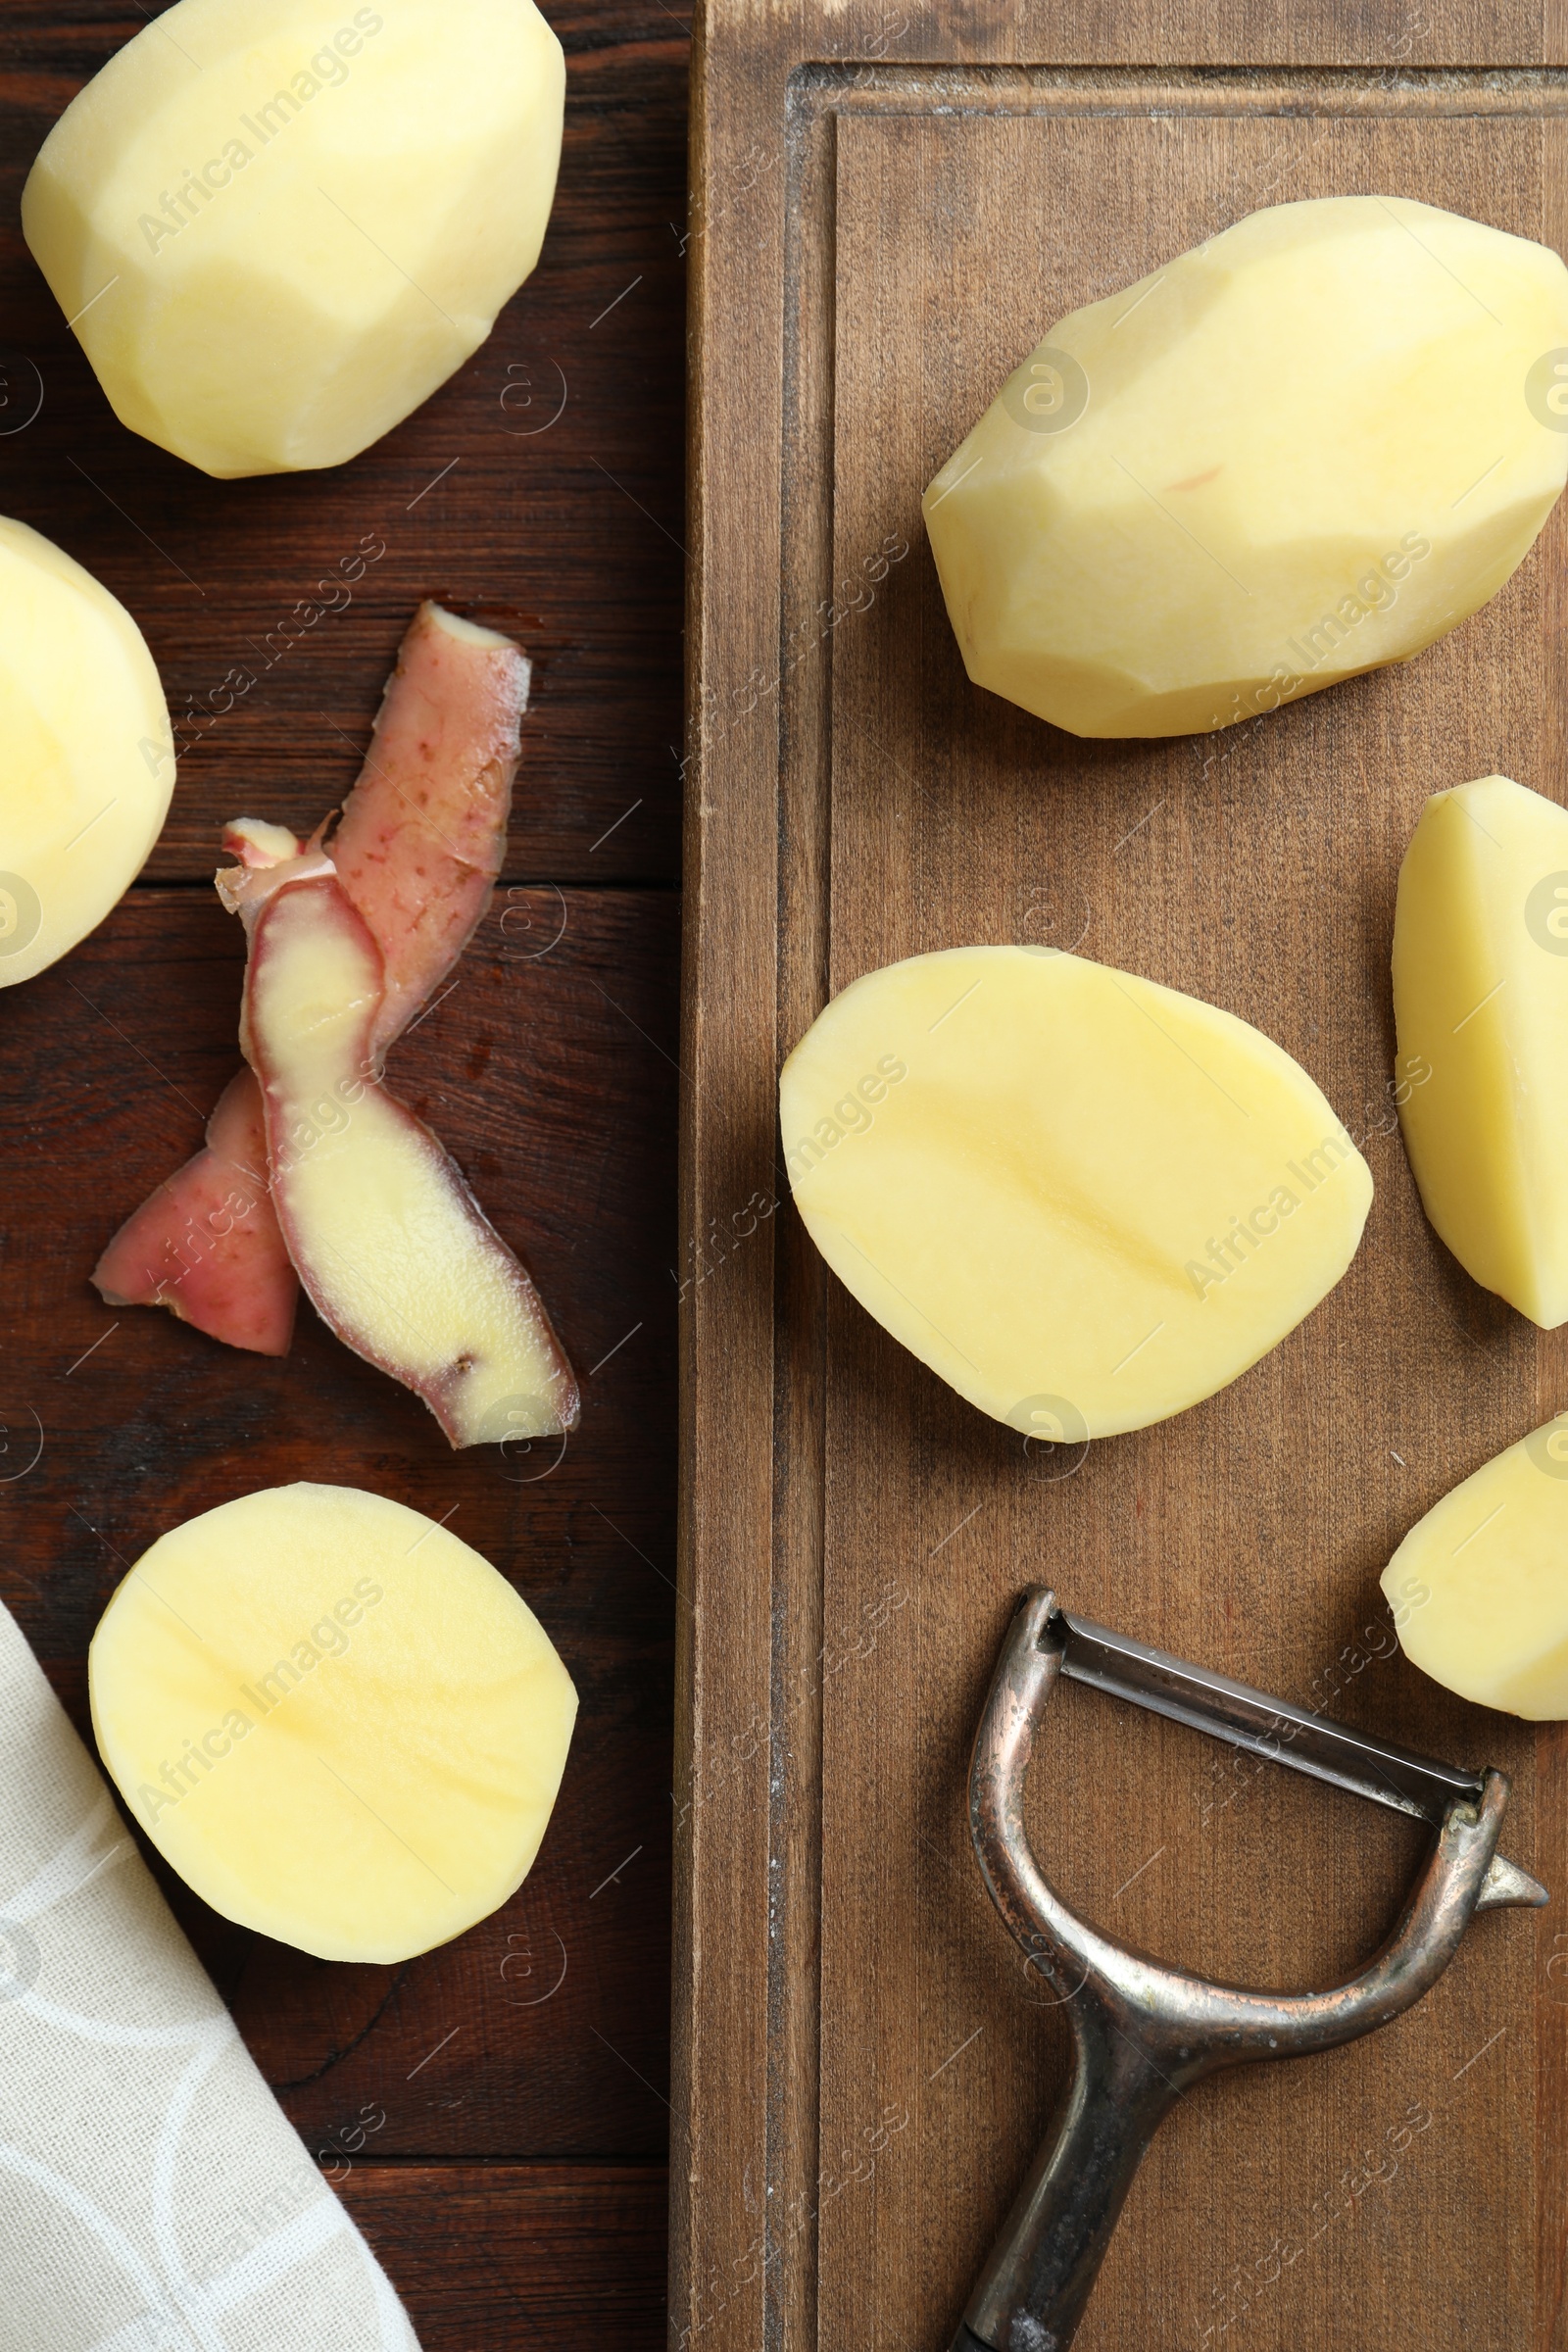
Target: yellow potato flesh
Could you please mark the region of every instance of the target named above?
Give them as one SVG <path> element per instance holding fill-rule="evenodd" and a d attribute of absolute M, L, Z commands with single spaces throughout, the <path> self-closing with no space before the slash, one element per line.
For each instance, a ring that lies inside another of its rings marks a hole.
<path fill-rule="evenodd" d="M 122 48 L 75 99 L 46 140 L 23 193 L 24 233 L 120 417 L 133 429 L 217 476 L 337 465 L 379 438 L 443 382 L 489 333 L 498 310 L 535 267 L 550 211 L 560 154 L 565 74 L 561 45 L 530 0 L 404 0 L 378 9 L 341 0 L 180 0 Z"/>
<path fill-rule="evenodd" d="M 1250 1025 L 1201 1002 L 1080 957 L 1019 948 L 979 946 L 916 957 L 866 975 L 831 1002 L 786 1062 L 781 1078 L 781 1130 L 795 1201 L 818 1249 L 852 1293 L 905 1346 L 982 1410 L 1031 1435 L 1068 1442 L 1138 1428 L 1180 1411 L 1227 1384 L 1286 1336 L 1339 1279 L 1355 1251 L 1372 1197 L 1371 1176 L 1322 1094 L 1291 1056 Z"/>
<path fill-rule="evenodd" d="M 1059 320 L 929 486 L 924 513 L 952 621 L 972 679 L 1079 736 L 1182 734 L 1221 727 L 1381 663 L 1411 658 L 1497 591 L 1535 539 L 1568 472 L 1568 416 L 1551 361 L 1568 359 L 1568 270 L 1547 248 L 1405 199 L 1358 195 L 1287 205 L 1257 213 L 1133 286 Z"/>
<path fill-rule="evenodd" d="M 1560 1416 L 1488 1462 L 1437 1503 L 1408 1534 L 1384 1572 L 1382 1583 L 1405 1653 L 1422 1671 L 1460 1696 L 1536 1721 L 1568 1717 L 1568 1417 Z"/>
<path fill-rule="evenodd" d="M 1429 799 L 1400 869 L 1393 956 L 1394 998 L 1401 1066 L 1401 1115 L 1407 1152 L 1430 1222 L 1474 1279 L 1546 1329 L 1568 1320 L 1568 811 L 1503 776 L 1491 776 Z"/>
<path fill-rule="evenodd" d="M 92 1715 L 100 1751 L 128 1806 L 172 1868 L 222 1916 L 325 1959 L 396 1962 L 456 1936 L 503 1904 L 530 1869 L 556 1799 L 575 1713 L 575 1690 L 536 1617 L 492 1566 L 452 1533 L 405 1506 L 357 1489 L 302 1484 L 243 1495 L 163 1536 L 121 1583 L 99 1625 L 88 1655 Z"/>
<path fill-rule="evenodd" d="M 53 962 L 97 925 L 132 881 L 158 837 L 172 795 L 175 764 L 169 717 L 156 666 L 135 622 L 109 591 L 64 552 L 23 523 L 0 518 L 0 737 L 6 748 L 0 790 L 0 987 L 24 981 Z"/>

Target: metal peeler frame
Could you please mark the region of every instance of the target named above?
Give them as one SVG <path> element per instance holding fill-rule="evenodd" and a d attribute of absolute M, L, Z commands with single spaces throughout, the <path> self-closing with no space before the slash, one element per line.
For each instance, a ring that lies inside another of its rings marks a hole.
<path fill-rule="evenodd" d="M 1064 1614 L 1049 1590 L 1027 1592 L 1007 1632 L 975 1740 L 969 1792 L 971 1834 L 984 1880 L 1004 1922 L 1065 2006 L 1076 2038 L 1074 2075 L 959 2324 L 953 2352 L 1063 2352 L 1072 2341 L 1136 2170 L 1165 2113 L 1193 2083 L 1223 2067 L 1324 2050 L 1384 2026 L 1419 2000 L 1447 1967 L 1477 1910 L 1548 1900 L 1539 1882 L 1495 1852 L 1509 1783 L 1496 1771 L 1472 1774 L 1423 1758 Z M 1391 1936 L 1358 1975 L 1323 1993 L 1282 1994 L 1211 1984 L 1131 1950 L 1079 1921 L 1042 1876 L 1022 1823 L 1022 1797 L 1035 1731 L 1063 1673 L 1431 1823 L 1436 1839 Z"/>

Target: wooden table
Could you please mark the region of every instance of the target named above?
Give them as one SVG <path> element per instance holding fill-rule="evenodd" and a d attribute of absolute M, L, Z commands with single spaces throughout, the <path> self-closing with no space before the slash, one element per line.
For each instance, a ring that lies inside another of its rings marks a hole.
<path fill-rule="evenodd" d="M 683 318 L 687 18 L 662 0 L 545 0 L 568 57 L 567 127 L 559 198 L 540 269 L 470 364 L 398 432 L 338 472 L 216 484 L 118 425 L 21 240 L 16 201 L 33 153 L 69 98 L 151 13 L 99 0 L 13 0 L 0 24 L 0 508 L 56 537 L 134 612 L 161 668 L 184 757 L 170 825 L 142 880 L 93 939 L 44 976 L 0 998 L 0 1591 L 85 1729 L 85 1647 L 113 1586 L 163 1528 L 246 1488 L 309 1476 L 377 1488 L 442 1517 L 512 1575 L 565 1655 L 583 1702 L 564 1789 L 536 1870 L 513 1904 L 461 1941 L 403 1968 L 326 1966 L 230 1927 L 159 1873 L 269 2080 L 384 2258 L 428 2352 L 662 2341 L 664 2303 L 674 1449 L 674 1196 L 681 692 Z M 241 940 L 210 890 L 220 821 L 247 812 L 311 826 L 351 783 L 398 636 L 425 593 L 516 634 L 537 664 L 505 887 L 453 993 L 398 1050 L 399 1091 L 438 1125 L 502 1229 L 528 1256 L 585 1381 L 585 1421 L 558 1469 L 529 1479 L 486 1448 L 455 1456 L 423 1407 L 341 1349 L 308 1310 L 285 1362 L 228 1352 L 153 1311 L 105 1309 L 86 1280 L 102 1244 L 157 1179 L 189 1152 L 233 1060 Z M 377 544 L 348 608 L 322 612 L 313 583 L 366 542 Z"/>

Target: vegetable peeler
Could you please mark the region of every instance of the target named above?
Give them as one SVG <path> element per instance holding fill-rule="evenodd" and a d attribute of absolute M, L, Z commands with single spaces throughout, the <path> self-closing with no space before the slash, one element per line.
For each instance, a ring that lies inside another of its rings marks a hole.
<path fill-rule="evenodd" d="M 1064 2004 L 1076 2038 L 1074 2075 L 959 2324 L 952 2352 L 1063 2352 L 1072 2341 L 1136 2170 L 1165 2113 L 1194 2082 L 1227 2066 L 1327 2049 L 1386 2025 L 1415 2003 L 1445 1971 L 1476 1911 L 1549 1900 L 1544 1887 L 1494 1850 L 1510 1786 L 1497 1771 L 1470 1772 L 1426 1758 L 1067 1614 L 1048 1589 L 1026 1593 L 1006 1634 L 975 1740 L 969 1786 L 970 1832 L 990 1897 L 1032 1964 Z M 1437 1837 L 1391 1936 L 1358 1975 L 1325 1992 L 1284 1994 L 1212 1984 L 1134 1951 L 1078 1920 L 1040 1873 L 1022 1822 L 1023 1789 L 1035 1733 L 1059 1677 L 1066 1676 L 1428 1823 Z"/>

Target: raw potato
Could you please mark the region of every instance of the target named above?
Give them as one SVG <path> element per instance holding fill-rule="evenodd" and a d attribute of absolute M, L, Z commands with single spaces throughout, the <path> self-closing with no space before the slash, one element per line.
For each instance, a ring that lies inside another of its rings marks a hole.
<path fill-rule="evenodd" d="M 56 961 L 100 922 L 133 880 L 156 841 L 167 813 L 175 775 L 172 729 L 158 672 L 137 624 L 105 587 L 62 550 L 22 522 L 0 518 L 0 737 L 6 748 L 0 790 L 0 987 L 24 981 Z"/>
<path fill-rule="evenodd" d="M 576 1694 L 559 1656 L 532 1612 L 493 1567 L 448 1529 L 392 1500 L 352 1488 L 303 1484 L 248 1494 L 164 1535 L 118 1586 L 90 1645 L 89 1678 L 94 1730 L 103 1758 L 134 1816 L 174 1870 L 221 1916 L 323 1958 L 395 1963 L 459 1935 L 505 1903 L 530 1870 L 555 1803 L 575 1715 Z"/>
<path fill-rule="evenodd" d="M 1568 1718 L 1568 1416 L 1559 1416 L 1488 1462 L 1440 1500 L 1405 1537 L 1381 1578 L 1404 1652 L 1419 1669 L 1462 1697 L 1536 1721 Z"/>
<path fill-rule="evenodd" d="M 1226 1385 L 1284 1338 L 1339 1280 L 1356 1250 L 1373 1194 L 1369 1172 L 1318 1087 L 1287 1054 L 1250 1025 L 1204 1003 L 1084 958 L 1022 947 L 972 947 L 919 956 L 863 976 L 832 1001 L 784 1064 L 781 1126 L 795 1202 L 823 1256 L 861 1304 L 913 1353 L 982 1410 L 1030 1435 L 1067 1444 L 1141 1427 L 1178 1412 Z"/>
<path fill-rule="evenodd" d="M 1156 736 L 1217 729 L 1383 663 L 1410 659 L 1494 595 L 1536 539 L 1568 472 L 1568 270 L 1548 248 L 1409 200 L 1368 195 L 1288 204 L 1257 213 L 1129 288 L 1059 320 L 929 486 L 924 514 L 951 618 L 971 679 L 1078 736 Z"/>
<path fill-rule="evenodd" d="M 1428 1218 L 1473 1278 L 1545 1329 L 1568 1321 L 1568 811 L 1505 777 L 1494 775 L 1434 796 L 1427 802 L 1400 869 L 1393 953 L 1394 999 L 1401 1065 L 1416 1076 L 1400 1105 L 1405 1144 Z"/>
<path fill-rule="evenodd" d="M 560 154 L 565 77 L 561 44 L 530 0 L 407 0 L 358 8 L 349 0 L 180 0 L 119 51 L 71 105 L 43 145 L 23 194 L 24 233 L 120 418 L 134 430 L 219 477 L 338 465 L 379 438 L 427 398 L 489 334 L 498 311 L 535 268 L 551 207 Z"/>

